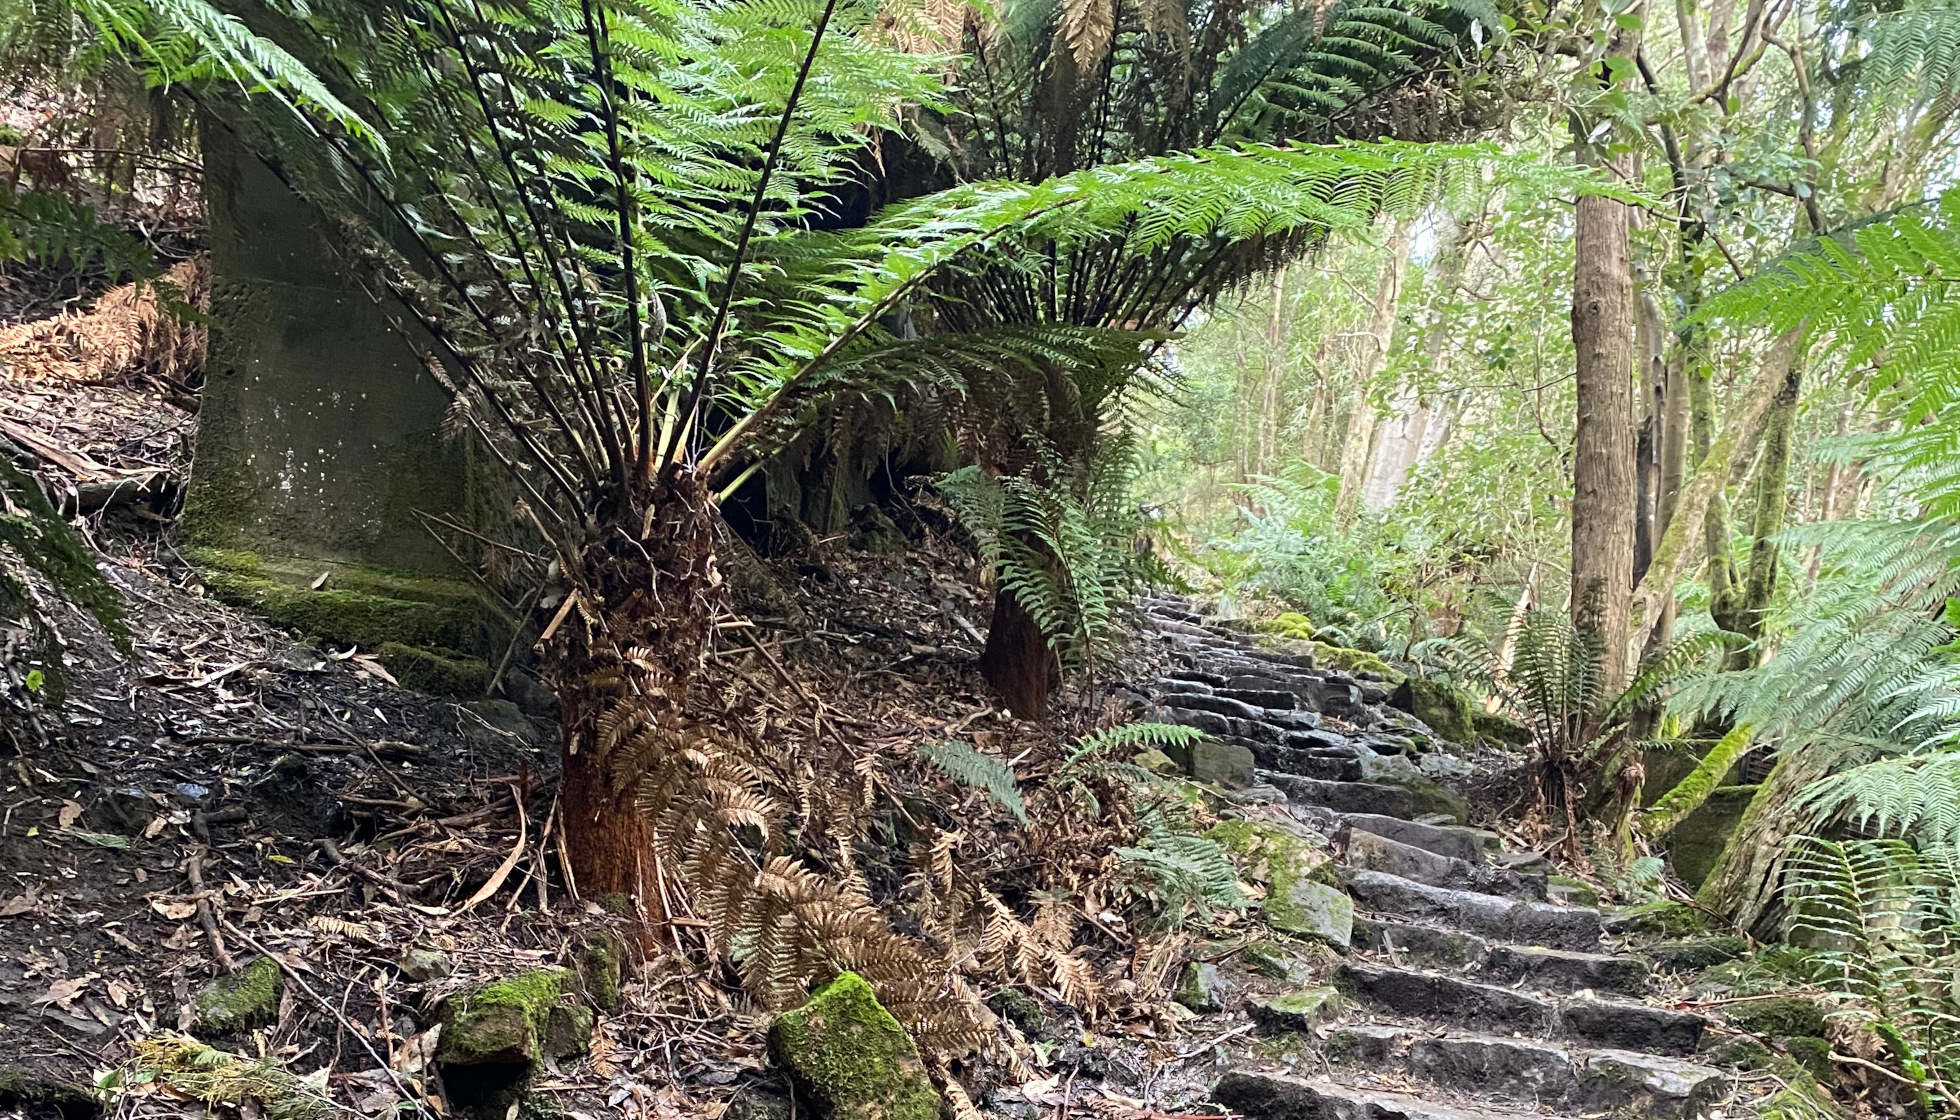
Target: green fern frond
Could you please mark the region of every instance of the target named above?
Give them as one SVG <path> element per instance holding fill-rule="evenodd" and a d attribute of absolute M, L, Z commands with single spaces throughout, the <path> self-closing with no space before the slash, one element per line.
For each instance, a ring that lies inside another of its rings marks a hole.
<path fill-rule="evenodd" d="M 920 745 L 917 749 L 919 756 L 960 784 L 986 793 L 1025 826 L 1028 822 L 1026 806 L 1014 772 L 1003 762 L 979 751 L 970 745 L 956 740 L 942 740 Z"/>

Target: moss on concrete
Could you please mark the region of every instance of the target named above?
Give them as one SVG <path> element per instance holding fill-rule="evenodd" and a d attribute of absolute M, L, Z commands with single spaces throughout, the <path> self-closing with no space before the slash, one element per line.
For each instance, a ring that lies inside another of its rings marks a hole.
<path fill-rule="evenodd" d="M 1390 682 L 1402 681 L 1402 675 L 1377 655 L 1366 651 L 1335 646 L 1324 642 L 1316 642 L 1314 648 L 1316 663 L 1352 674 L 1369 673 L 1381 677 Z"/>
<path fill-rule="evenodd" d="M 877 1000 L 868 982 L 848 971 L 816 991 L 804 1006 L 779 1016 L 771 1030 L 771 1048 L 801 1089 L 816 1101 L 828 1120 L 938 1120 L 940 1101 L 914 1045 L 898 1022 Z"/>
<path fill-rule="evenodd" d="M 377 652 L 378 660 L 402 686 L 431 695 L 454 697 L 481 696 L 487 682 L 488 666 L 485 659 L 463 655 L 451 656 L 397 642 L 383 642 Z"/>
<path fill-rule="evenodd" d="M 1666 838 L 1667 856 L 1676 873 L 1690 885 L 1698 887 L 1715 868 L 1729 839 L 1736 831 L 1758 787 L 1754 785 L 1716 787 L 1707 793 L 1706 798 L 1697 808 L 1681 817 Z"/>
<path fill-rule="evenodd" d="M 1712 933 L 1710 919 L 1706 913 L 1684 904 L 1670 900 L 1658 900 L 1622 909 L 1613 916 L 1613 923 L 1616 930 L 1633 934 L 1681 939 Z"/>
<path fill-rule="evenodd" d="M 481 644 L 481 601 L 467 585 L 383 570 L 301 560 L 271 561 L 247 550 L 191 547 L 185 554 L 198 566 L 208 593 L 217 600 L 257 613 L 271 621 L 313 637 L 372 648 L 391 642 L 428 649 L 471 649 Z M 311 585 L 325 571 L 328 582 L 316 591 Z"/>
<path fill-rule="evenodd" d="M 199 989 L 192 998 L 198 1032 L 218 1035 L 238 1033 L 270 1022 L 276 1017 L 283 986 L 283 976 L 277 963 L 268 957 L 258 957 L 232 975 L 218 977 Z"/>
<path fill-rule="evenodd" d="M 1328 855 L 1307 838 L 1273 824 L 1236 819 L 1221 821 L 1204 835 L 1229 850 L 1245 878 L 1267 885 L 1267 895 L 1261 906 L 1266 922 L 1275 929 L 1325 940 L 1345 950 L 1352 935 L 1353 909 L 1351 900 L 1337 887 L 1338 873 Z"/>

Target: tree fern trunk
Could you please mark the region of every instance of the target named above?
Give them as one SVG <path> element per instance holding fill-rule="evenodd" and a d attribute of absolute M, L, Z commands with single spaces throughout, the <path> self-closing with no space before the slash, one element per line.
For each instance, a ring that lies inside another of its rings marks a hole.
<path fill-rule="evenodd" d="M 981 673 L 1017 718 L 1038 720 L 1047 714 L 1049 694 L 1059 685 L 1059 661 L 1034 616 L 1008 590 L 1002 589 L 997 593 L 986 645 L 980 660 Z"/>
<path fill-rule="evenodd" d="M 683 708 L 687 688 L 707 644 L 721 592 L 714 559 L 714 511 L 696 479 L 670 476 L 654 482 L 648 499 L 600 523 L 570 576 L 568 594 L 577 598 L 564 612 L 546 648 L 545 672 L 560 700 L 563 731 L 559 812 L 575 887 L 582 897 L 626 896 L 645 908 L 639 912 L 659 921 L 659 868 L 653 825 L 639 807 L 642 780 L 684 744 L 690 732 Z"/>

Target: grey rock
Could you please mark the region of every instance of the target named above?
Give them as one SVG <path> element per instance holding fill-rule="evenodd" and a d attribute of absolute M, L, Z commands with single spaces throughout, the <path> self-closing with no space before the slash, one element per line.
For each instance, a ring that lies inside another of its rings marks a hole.
<path fill-rule="evenodd" d="M 1156 690 L 1162 693 L 1179 694 L 1208 695 L 1212 693 L 1212 685 L 1198 681 L 1167 678 L 1156 683 Z"/>
<path fill-rule="evenodd" d="M 1285 746 L 1294 750 L 1344 753 L 1349 757 L 1357 757 L 1356 745 L 1347 737 L 1331 731 L 1316 729 L 1301 729 L 1290 732 L 1285 739 Z"/>
<path fill-rule="evenodd" d="M 1344 1009 L 1340 993 L 1331 987 L 1318 987 L 1274 997 L 1255 999 L 1248 1003 L 1247 1008 L 1253 1019 L 1264 1030 L 1271 1033 L 1306 1032 L 1338 1017 Z"/>
<path fill-rule="evenodd" d="M 1222 695 L 1204 695 L 1190 694 L 1177 696 L 1177 702 L 1180 707 L 1192 710 L 1210 712 L 1238 719 L 1257 721 L 1264 714 L 1261 707 Z"/>
<path fill-rule="evenodd" d="M 1287 793 L 1294 803 L 1323 806 L 1345 814 L 1357 812 L 1412 817 L 1420 812 L 1420 799 L 1403 786 L 1382 783 L 1331 781 L 1275 773 L 1267 779 Z"/>
<path fill-rule="evenodd" d="M 1161 717 L 1164 721 L 1191 727 L 1211 735 L 1228 735 L 1232 733 L 1231 721 L 1225 717 L 1212 712 L 1188 709 L 1172 706 L 1166 706 Z M 1183 701 L 1184 696 L 1175 698 Z"/>
<path fill-rule="evenodd" d="M 1555 1046 L 1515 1039 L 1475 1035 L 1451 1035 L 1418 1038 L 1409 1046 L 1408 1067 L 1420 1077 L 1454 1088 L 1482 1090 L 1530 1103 L 1564 1101 L 1577 1095 L 1578 1083 L 1571 1052 Z"/>
<path fill-rule="evenodd" d="M 1190 774 L 1195 781 L 1214 783 L 1226 789 L 1244 789 L 1254 785 L 1255 763 L 1253 752 L 1245 746 L 1233 743 L 1204 740 L 1190 745 Z"/>
<path fill-rule="evenodd" d="M 1392 959 L 1459 969 L 1477 965 L 1484 960 L 1491 946 L 1484 939 L 1458 930 L 1376 919 L 1357 918 L 1354 941 L 1365 948 L 1390 955 Z"/>
<path fill-rule="evenodd" d="M 1526 1114 L 1538 1120 L 1537 1114 L 1498 1112 L 1438 1105 L 1410 1095 L 1361 1090 L 1326 1079 L 1311 1080 L 1283 1075 L 1236 1070 L 1226 1074 L 1212 1091 L 1212 1100 L 1252 1120 L 1522 1120 Z"/>
<path fill-rule="evenodd" d="M 1219 690 L 1216 694 L 1221 697 L 1237 700 L 1258 708 L 1291 711 L 1297 706 L 1297 698 L 1292 692 L 1280 690 L 1228 688 Z"/>
<path fill-rule="evenodd" d="M 1470 827 L 1432 825 L 1376 814 L 1350 814 L 1344 817 L 1344 823 L 1381 836 L 1446 856 L 1472 863 L 1484 863 L 1488 852 L 1496 848 L 1499 842 L 1494 834 Z"/>
<path fill-rule="evenodd" d="M 1635 1116 L 1683 1120 L 1704 1114 L 1726 1091 L 1727 1075 L 1718 1069 L 1682 1060 L 1623 1050 L 1608 1049 L 1591 1052 L 1584 1061 L 1583 1088 L 1589 1107 L 1625 1111 Z"/>
<path fill-rule="evenodd" d="M 1266 900 L 1264 911 L 1268 923 L 1276 929 L 1318 939 L 1344 951 L 1351 946 L 1355 907 L 1347 894 L 1326 884 L 1303 878 L 1290 883 Z"/>
<path fill-rule="evenodd" d="M 448 976 L 452 970 L 447 957 L 442 951 L 426 948 L 411 946 L 404 948 L 396 964 L 404 977 L 413 982 L 425 983 Z"/>
<path fill-rule="evenodd" d="M 1218 1012 L 1224 1008 L 1224 1002 L 1231 989 L 1230 983 L 1216 964 L 1195 961 L 1188 963 L 1173 996 L 1175 1001 L 1190 1010 L 1203 1014 Z"/>
<path fill-rule="evenodd" d="M 1378 1070 L 1387 1068 L 1396 1060 L 1400 1052 L 1416 1034 L 1408 1028 L 1382 1025 L 1361 1025 L 1334 1029 L 1325 1041 L 1325 1052 L 1330 1060 Z"/>

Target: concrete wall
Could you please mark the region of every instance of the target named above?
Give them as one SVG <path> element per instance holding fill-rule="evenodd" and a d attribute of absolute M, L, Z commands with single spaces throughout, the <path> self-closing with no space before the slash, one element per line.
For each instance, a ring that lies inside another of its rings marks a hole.
<path fill-rule="evenodd" d="M 439 431 L 447 397 L 374 298 L 342 271 L 321 233 L 319 217 L 222 129 L 205 129 L 205 178 L 212 271 L 211 341 L 195 460 L 184 518 L 192 544 L 366 565 L 428 575 L 458 576 L 454 562 L 411 511 L 462 512 L 468 500 L 469 457 L 460 441 L 445 440 Z"/>

